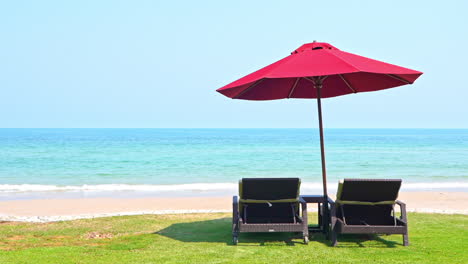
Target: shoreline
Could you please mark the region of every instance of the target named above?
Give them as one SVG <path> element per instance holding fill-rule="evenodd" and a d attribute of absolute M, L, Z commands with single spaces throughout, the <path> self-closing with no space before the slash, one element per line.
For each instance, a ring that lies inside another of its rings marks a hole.
<path fill-rule="evenodd" d="M 173 214 L 198 213 L 232 212 L 232 196 L 224 196 L 198 197 L 173 197 L 101 198 L 40 199 L 0 201 L 0 221 L 37 222 L 48 222 L 116 216 L 150 214 Z M 400 192 L 399 199 L 406 203 L 408 212 L 455 214 L 468 214 L 468 192 L 442 192 L 438 191 L 410 192 Z M 309 211 L 313 212 L 318 210 L 315 206 L 310 206 Z"/>
<path fill-rule="evenodd" d="M 230 182 L 219 182 L 215 183 L 192 183 L 170 184 L 106 184 L 72 185 L 52 185 L 30 184 L 0 184 L 0 201 L 27 200 L 60 199 L 106 198 L 154 198 L 177 197 L 213 197 L 230 196 L 235 195 L 238 191 L 238 184 Z M 464 181 L 436 182 L 410 182 L 403 183 L 400 192 L 468 192 L 468 182 Z M 322 183 L 318 182 L 306 182 L 301 184 L 301 193 L 309 193 L 318 194 L 322 192 Z M 329 193 L 336 193 L 337 182 L 331 181 L 329 188 Z"/>

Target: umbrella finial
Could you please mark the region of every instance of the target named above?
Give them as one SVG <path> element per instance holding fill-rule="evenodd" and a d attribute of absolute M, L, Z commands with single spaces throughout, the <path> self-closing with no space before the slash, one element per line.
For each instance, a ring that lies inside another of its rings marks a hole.
<path fill-rule="evenodd" d="M 314 40 L 313 39 L 313 43 L 316 43 L 318 41 Z"/>

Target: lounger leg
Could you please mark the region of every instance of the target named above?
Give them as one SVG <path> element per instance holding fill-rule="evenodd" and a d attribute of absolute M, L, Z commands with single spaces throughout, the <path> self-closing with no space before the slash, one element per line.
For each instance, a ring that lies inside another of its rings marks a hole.
<path fill-rule="evenodd" d="M 338 243 L 337 238 L 337 233 L 335 231 L 331 231 L 331 246 L 333 247 L 337 246 Z"/>
<path fill-rule="evenodd" d="M 334 222 L 332 218 L 332 222 L 330 231 L 329 235 L 331 242 L 331 246 L 333 247 L 337 246 L 338 242 L 337 238 L 338 234 L 336 231 L 336 219 Z"/>
<path fill-rule="evenodd" d="M 407 233 L 403 235 L 403 245 L 405 246 L 409 246 L 409 237 Z"/>
<path fill-rule="evenodd" d="M 233 242 L 232 240 L 233 244 L 233 245 L 237 245 L 238 243 L 238 233 L 234 234 L 233 232 Z"/>
<path fill-rule="evenodd" d="M 238 202 L 238 198 L 239 197 L 235 196 L 233 198 L 233 219 L 232 228 L 232 241 L 233 245 L 237 245 L 238 244 L 239 230 L 239 214 L 238 209 L 239 205 Z"/>
<path fill-rule="evenodd" d="M 322 222 L 323 224 L 323 213 L 321 203 L 317 203 L 318 209 L 318 223 L 319 227 L 323 227 Z"/>
<path fill-rule="evenodd" d="M 405 246 L 409 246 L 409 242 L 408 227 L 408 222 L 406 208 L 406 204 L 398 200 L 395 202 L 400 206 L 401 212 L 401 219 L 404 223 L 406 227 L 406 231 L 404 235 L 403 236 L 403 245 Z"/>
<path fill-rule="evenodd" d="M 303 234 L 303 238 L 304 244 L 308 244 L 309 242 L 309 236 L 308 225 L 306 224 L 304 225 Z"/>
<path fill-rule="evenodd" d="M 334 203 L 330 203 L 330 217 L 331 223 L 329 233 L 331 241 L 331 246 L 335 247 L 338 243 L 337 239 L 336 224 L 337 219 L 336 218 L 336 204 Z"/>
<path fill-rule="evenodd" d="M 309 237 L 308 222 L 307 207 L 307 203 L 303 200 L 301 198 L 300 202 L 302 210 L 302 216 L 303 234 L 303 238 L 304 244 L 308 244 L 309 242 Z"/>

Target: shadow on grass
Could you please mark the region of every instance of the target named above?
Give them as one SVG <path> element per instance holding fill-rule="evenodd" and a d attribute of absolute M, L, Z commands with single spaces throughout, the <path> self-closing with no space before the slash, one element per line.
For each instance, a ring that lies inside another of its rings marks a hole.
<path fill-rule="evenodd" d="M 163 236 L 183 242 L 201 242 L 224 243 L 228 245 L 233 245 L 232 240 L 232 218 L 220 218 L 218 219 L 180 223 L 176 223 L 169 226 L 154 233 Z M 239 242 L 238 246 L 294 246 L 303 244 L 302 234 L 288 233 L 240 233 Z M 340 235 L 337 247 L 376 247 L 380 248 L 385 247 L 392 248 L 397 246 L 397 242 L 387 240 L 375 235 Z M 320 243 L 329 246 L 331 243 L 322 233 L 310 233 L 310 243 Z"/>
<path fill-rule="evenodd" d="M 228 245 L 232 245 L 232 218 L 221 218 L 211 220 L 191 222 L 173 224 L 168 227 L 154 233 L 160 235 L 184 242 L 204 242 L 225 243 Z M 294 246 L 297 244 L 302 244 L 301 236 L 290 233 L 242 233 L 239 238 L 239 242 L 238 246 L 268 246 L 272 245 L 279 246 Z"/>
<path fill-rule="evenodd" d="M 395 248 L 400 243 L 385 239 L 381 235 L 365 234 L 360 235 L 354 234 L 342 234 L 344 235 L 339 235 L 337 248 L 354 248 L 358 247 L 365 248 Z"/>

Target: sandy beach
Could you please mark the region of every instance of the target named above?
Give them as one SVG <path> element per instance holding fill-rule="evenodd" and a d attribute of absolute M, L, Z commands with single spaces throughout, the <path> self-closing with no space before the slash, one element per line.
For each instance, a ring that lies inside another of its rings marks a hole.
<path fill-rule="evenodd" d="M 155 214 L 219 212 L 231 212 L 232 197 L 223 196 L 225 197 L 203 197 L 147 198 L 93 198 L 59 199 L 17 200 L 0 202 L 0 221 L 16 221 L 43 222 L 122 215 Z M 439 213 L 454 214 L 468 214 L 468 192 L 402 192 L 399 199 L 406 203 L 408 211 L 413 212 Z M 315 206 L 310 206 L 311 211 L 317 210 Z"/>

